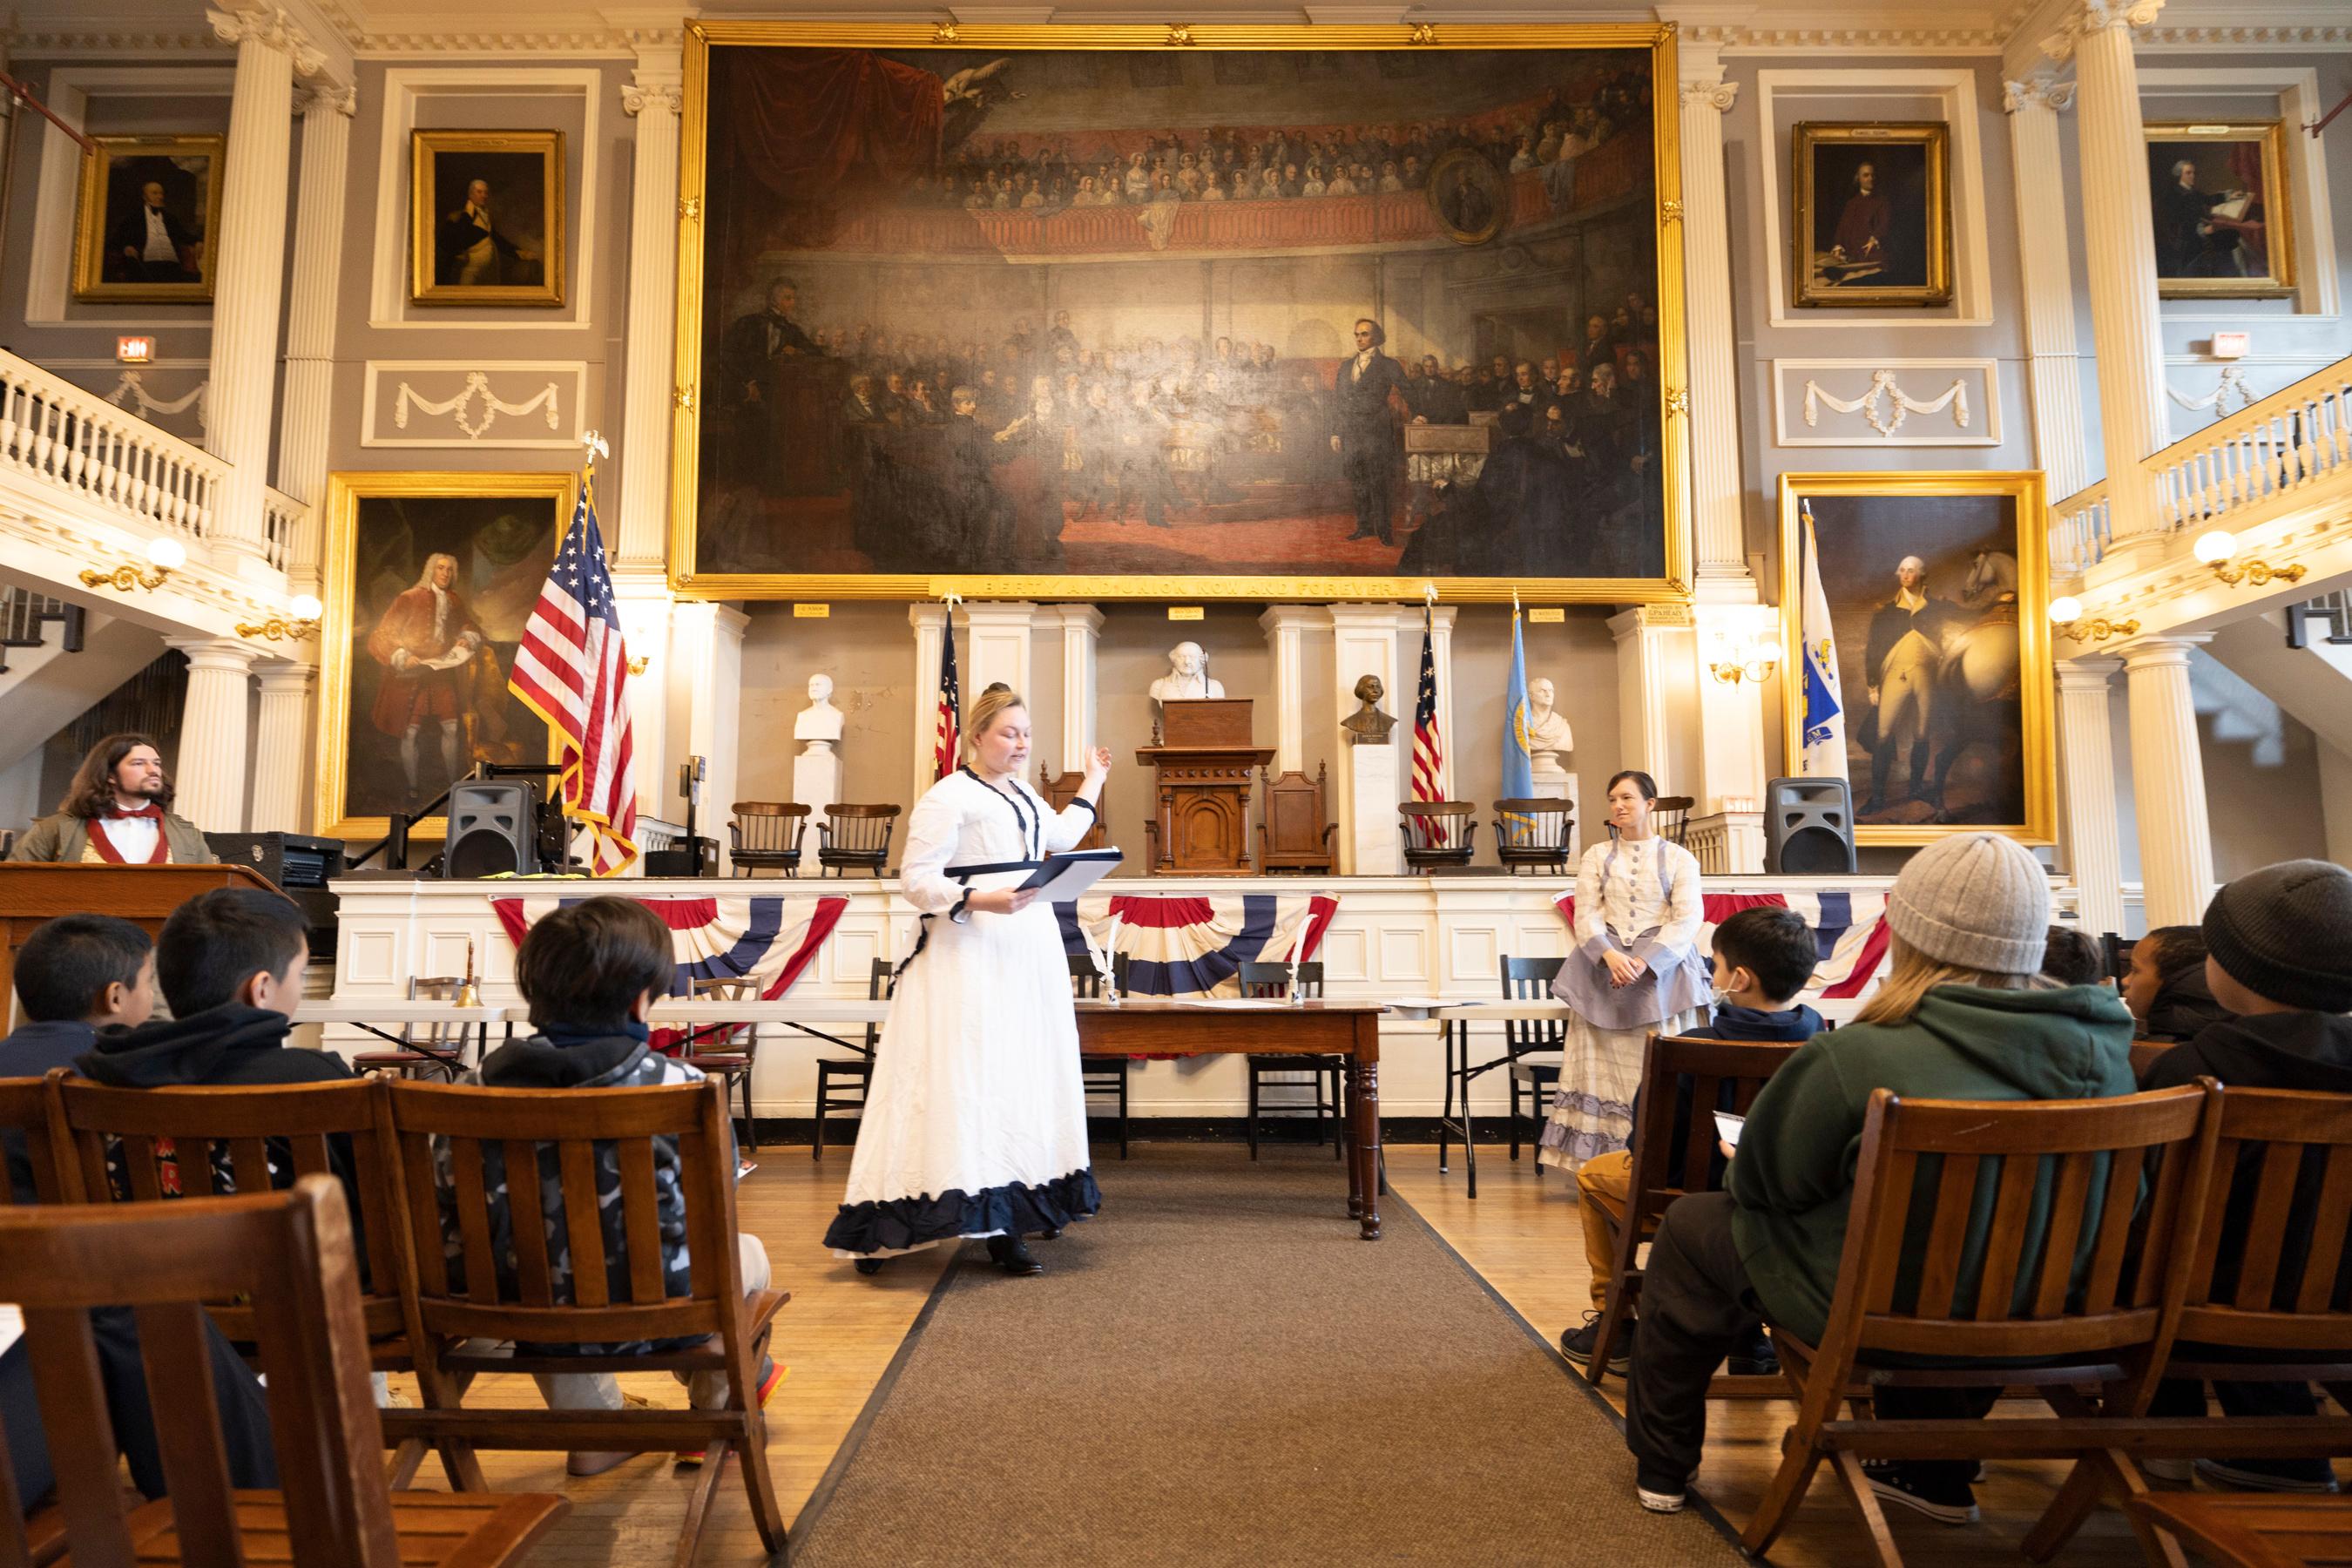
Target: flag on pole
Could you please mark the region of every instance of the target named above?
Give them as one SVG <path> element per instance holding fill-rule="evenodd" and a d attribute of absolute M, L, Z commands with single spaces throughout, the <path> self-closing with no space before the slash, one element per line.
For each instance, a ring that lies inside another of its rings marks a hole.
<path fill-rule="evenodd" d="M 626 693 L 628 658 L 593 503 L 593 460 L 591 457 L 572 521 L 540 598 L 526 624 L 509 687 L 515 696 L 545 721 L 561 742 L 562 795 L 565 814 L 588 825 L 592 840 L 591 868 L 599 878 L 615 875 L 638 858 L 634 835 L 636 804 L 632 768 L 632 728 Z"/>
<path fill-rule="evenodd" d="M 934 782 L 947 777 L 956 768 L 960 740 L 960 687 L 950 606 L 943 621 L 943 641 L 937 691 L 934 744 Z"/>
<path fill-rule="evenodd" d="M 1430 611 L 1424 606 L 1424 637 L 1421 653 L 1412 738 L 1411 795 L 1416 801 L 1445 800 L 1444 747 L 1437 712 L 1435 675 L 1433 646 L 1433 631 Z M 1429 826 L 1433 839 L 1443 843 L 1444 828 L 1434 821 Z"/>
<path fill-rule="evenodd" d="M 1507 690 L 1506 722 L 1503 737 L 1499 799 L 1530 798 L 1534 793 L 1521 614 L 1515 594 L 1512 621 L 1513 640 Z M 1533 826 L 1524 816 L 1497 814 L 1497 832 L 1507 843 L 1515 839 Z"/>
<path fill-rule="evenodd" d="M 1813 519 L 1808 504 L 1803 509 L 1800 674 L 1803 706 L 1800 771 L 1803 776 L 1848 778 L 1845 722 L 1839 680 L 1833 629 L 1820 572 Z"/>

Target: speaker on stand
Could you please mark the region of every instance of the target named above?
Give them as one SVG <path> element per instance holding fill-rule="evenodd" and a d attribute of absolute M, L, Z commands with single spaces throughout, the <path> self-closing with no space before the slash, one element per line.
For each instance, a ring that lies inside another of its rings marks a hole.
<path fill-rule="evenodd" d="M 448 797 L 446 838 L 441 859 L 443 876 L 451 879 L 476 879 L 503 873 L 531 874 L 541 870 L 540 802 L 538 785 L 524 779 L 467 779 L 452 785 Z"/>
<path fill-rule="evenodd" d="M 1769 780 L 1765 792 L 1766 872 L 1790 876 L 1851 875 L 1857 869 L 1850 784 L 1843 778 L 1785 777 Z"/>

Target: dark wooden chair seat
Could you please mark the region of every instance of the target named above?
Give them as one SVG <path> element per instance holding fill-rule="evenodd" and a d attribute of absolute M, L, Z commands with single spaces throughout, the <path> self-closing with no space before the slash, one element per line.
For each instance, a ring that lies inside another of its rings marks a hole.
<path fill-rule="evenodd" d="M 453 1023 L 409 1023 L 401 1028 L 402 1046 L 389 1050 L 369 1050 L 357 1053 L 352 1058 L 353 1069 L 364 1077 L 376 1075 L 455 1082 L 466 1072 L 466 1054 L 471 1026 Z M 467 984 L 462 977 L 411 977 L 407 990 L 409 999 L 457 1003 Z"/>
<path fill-rule="evenodd" d="M 1335 1055 L 1250 1055 L 1246 1059 L 1249 1081 L 1246 1140 L 1251 1160 L 1258 1159 L 1261 1120 L 1266 1111 L 1310 1110 L 1313 1116 L 1318 1146 L 1324 1141 L 1323 1122 L 1328 1114 L 1333 1123 L 1331 1141 L 1335 1159 L 1344 1158 L 1347 1131 L 1342 1085 L 1345 1059 Z M 1279 1000 L 1290 997 L 1291 966 L 1285 963 L 1244 962 L 1236 976 L 1242 996 Z M 1323 996 L 1323 963 L 1316 960 L 1297 965 L 1297 984 L 1303 999 Z M 1307 1091 L 1304 1101 L 1287 1098 L 1266 1101 L 1267 1089 Z"/>
<path fill-rule="evenodd" d="M 822 1161 L 828 1119 L 846 1112 L 862 1116 L 870 1085 L 880 1033 L 879 1023 L 867 1023 L 862 1044 L 847 1041 L 854 1055 L 844 1058 L 820 1058 L 818 1061 L 812 1160 Z M 891 960 L 877 958 L 869 963 L 868 1001 L 886 999 L 895 994 L 897 965 Z"/>
<path fill-rule="evenodd" d="M 1400 804 L 1400 828 L 1408 871 L 1421 873 L 1468 868 L 1475 851 L 1475 803 L 1449 801 L 1412 801 Z"/>
<path fill-rule="evenodd" d="M 1132 1063 L 1123 1056 L 1080 1056 L 1080 1068 L 1084 1092 L 1089 1100 L 1108 1100 L 1115 1119 L 1121 1161 L 1129 1158 L 1129 1074 Z M 1075 954 L 1067 959 L 1074 992 L 1076 998 L 1099 998 L 1102 994 L 1102 977 L 1087 956 Z M 1123 996 L 1127 990 L 1128 960 L 1125 954 L 1113 954 L 1113 983 Z"/>
<path fill-rule="evenodd" d="M 1566 799 L 1546 798 L 1512 798 L 1495 801 L 1495 837 L 1498 858 L 1505 871 L 1510 874 L 1548 872 L 1565 875 L 1570 868 L 1570 837 L 1573 822 Z"/>
<path fill-rule="evenodd" d="M 811 807 L 803 804 L 788 802 L 738 801 L 730 807 L 734 816 L 729 825 L 730 858 L 736 877 L 744 878 L 764 870 L 796 878 L 803 858 L 804 836 Z"/>
<path fill-rule="evenodd" d="M 892 834 L 901 809 L 898 805 L 833 805 L 824 822 L 818 825 L 820 840 L 818 857 L 822 871 L 837 877 L 851 869 L 863 869 L 878 878 L 886 873 Z"/>
<path fill-rule="evenodd" d="M 2135 1514 L 2181 1538 L 2221 1568 L 2336 1568 L 2352 1560 L 2352 1496 L 2217 1496 L 2209 1494 L 2154 1493 L 2133 1498 L 2130 1506 Z"/>

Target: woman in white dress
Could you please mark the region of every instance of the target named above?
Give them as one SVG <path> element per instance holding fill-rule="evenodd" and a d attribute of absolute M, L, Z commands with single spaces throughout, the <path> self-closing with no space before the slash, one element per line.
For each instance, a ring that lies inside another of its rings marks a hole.
<path fill-rule="evenodd" d="M 824 1243 L 870 1274 L 888 1257 L 961 1238 L 987 1237 L 991 1258 L 1009 1274 L 1042 1272 L 1022 1238 L 1033 1231 L 1050 1237 L 1100 1206 L 1090 1160 L 1070 975 L 1054 910 L 1025 890 L 970 890 L 951 869 L 1034 859 L 1074 847 L 1093 826 L 1111 753 L 1093 749 L 1077 798 L 1059 814 L 1022 778 L 1030 755 L 1030 716 L 1019 695 L 993 686 L 974 702 L 965 739 L 965 765 L 928 790 L 909 817 L 900 879 L 903 896 L 922 913 L 915 950 L 902 969 L 881 1035 L 844 1200 Z"/>
<path fill-rule="evenodd" d="M 1648 1035 L 1683 1033 L 1704 1023 L 1712 996 L 1708 959 L 1697 948 L 1703 909 L 1700 868 L 1688 851 L 1656 836 L 1650 821 L 1657 786 L 1647 773 L 1628 770 L 1612 778 L 1607 794 L 1612 837 L 1587 847 L 1580 860 L 1573 921 L 1574 949 L 1560 967 L 1552 993 L 1570 1006 L 1559 1089 L 1539 1143 L 1538 1160 L 1544 1164 L 1573 1172 L 1590 1158 L 1627 1146 Z"/>

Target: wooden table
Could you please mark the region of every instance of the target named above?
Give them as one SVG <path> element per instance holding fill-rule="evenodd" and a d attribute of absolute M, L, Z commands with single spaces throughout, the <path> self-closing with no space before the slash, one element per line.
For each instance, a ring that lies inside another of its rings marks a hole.
<path fill-rule="evenodd" d="M 2177 1535 L 2202 1553 L 2231 1568 L 2308 1568 L 2352 1563 L 2352 1498 L 2338 1496 L 2259 1496 L 2158 1492 L 2132 1498 L 2129 1505 L 2145 1518 Z"/>
<path fill-rule="evenodd" d="M 1311 1000 L 1295 1004 L 1278 1000 L 1126 998 L 1117 1004 L 1082 999 L 1076 1005 L 1081 1052 L 1100 1056 L 1172 1053 L 1273 1055 L 1329 1055 L 1343 1058 L 1343 1114 L 1349 1130 L 1348 1215 L 1358 1220 L 1363 1239 L 1379 1240 L 1380 1145 L 1378 1069 L 1381 1001 Z"/>

